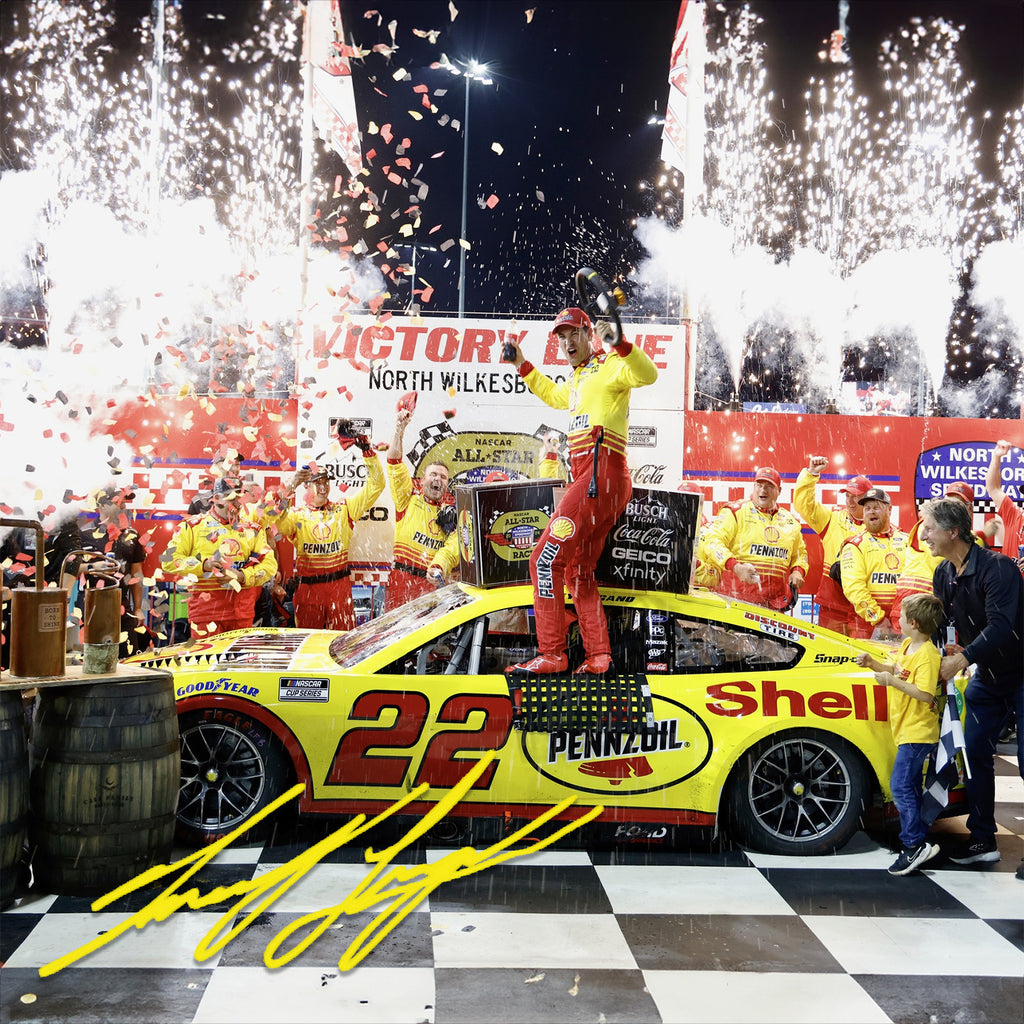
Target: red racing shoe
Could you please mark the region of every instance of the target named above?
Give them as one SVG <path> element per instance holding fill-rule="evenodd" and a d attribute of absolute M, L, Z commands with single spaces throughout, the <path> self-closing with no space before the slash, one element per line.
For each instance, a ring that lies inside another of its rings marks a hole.
<path fill-rule="evenodd" d="M 564 654 L 560 655 L 547 655 L 541 654 L 527 662 L 510 666 L 506 669 L 506 673 L 519 672 L 535 675 L 543 675 L 563 673 L 567 670 L 568 664 L 567 658 Z"/>
<path fill-rule="evenodd" d="M 604 675 L 608 673 L 612 666 L 612 657 L 608 654 L 589 655 L 584 661 L 575 671 L 574 675 Z"/>

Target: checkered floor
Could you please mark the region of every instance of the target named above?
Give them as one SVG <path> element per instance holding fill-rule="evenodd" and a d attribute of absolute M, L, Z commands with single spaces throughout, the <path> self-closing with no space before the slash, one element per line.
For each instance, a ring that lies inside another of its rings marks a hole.
<path fill-rule="evenodd" d="M 337 850 L 316 866 L 225 948 L 201 963 L 192 958 L 197 945 L 231 905 L 229 901 L 128 932 L 77 965 L 42 979 L 37 968 L 87 943 L 145 905 L 154 891 L 129 897 L 102 912 L 91 913 L 88 899 L 25 892 L 0 918 L 0 1021 L 62 1022 L 372 1022 L 786 1022 L 908 1022 L 1021 1022 L 1024 1017 L 1024 882 L 1014 877 L 1024 851 L 1024 787 L 1009 749 L 997 760 L 1001 862 L 981 869 L 956 867 L 941 855 L 920 874 L 894 879 L 884 870 L 893 858 L 884 827 L 868 827 L 835 858 L 781 858 L 743 852 L 723 841 L 678 851 L 552 849 L 442 885 L 352 970 L 339 971 L 338 960 L 372 918 L 371 912 L 340 918 L 290 964 L 271 971 L 262 965 L 265 947 L 290 921 L 338 903 L 368 875 L 361 850 Z M 201 891 L 256 877 L 291 859 L 330 830 L 305 823 L 279 844 L 227 851 L 197 879 Z M 964 831 L 963 818 L 941 821 L 932 834 L 946 847 Z M 451 850 L 426 847 L 407 850 L 403 863 L 432 863 Z"/>

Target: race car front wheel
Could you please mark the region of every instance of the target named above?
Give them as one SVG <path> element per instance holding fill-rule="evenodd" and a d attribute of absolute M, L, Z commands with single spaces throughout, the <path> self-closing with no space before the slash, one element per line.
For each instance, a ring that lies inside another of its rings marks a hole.
<path fill-rule="evenodd" d="M 728 823 L 734 836 L 754 849 L 770 854 L 813 855 L 832 853 L 842 847 L 857 831 L 868 793 L 866 772 L 860 756 L 850 744 L 831 734 L 815 730 L 803 730 L 765 739 L 744 754 L 730 778 L 727 800 Z"/>
<path fill-rule="evenodd" d="M 181 778 L 177 808 L 176 839 L 189 846 L 206 845 L 237 829 L 287 789 L 289 779 L 285 757 L 278 743 L 265 727 L 244 716 L 231 715 L 209 720 L 201 710 L 180 716 Z M 241 844 L 263 839 L 272 825 L 272 819 L 265 819 L 240 837 Z"/>

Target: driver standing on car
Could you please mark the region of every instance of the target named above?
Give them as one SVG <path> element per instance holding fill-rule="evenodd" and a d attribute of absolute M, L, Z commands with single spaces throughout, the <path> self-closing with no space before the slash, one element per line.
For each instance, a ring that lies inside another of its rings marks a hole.
<path fill-rule="evenodd" d="M 572 371 L 568 380 L 559 384 L 532 366 L 515 344 L 513 361 L 528 388 L 550 407 L 569 410 L 568 441 L 572 480 L 537 542 L 530 560 L 539 655 L 526 663 L 509 668 L 537 675 L 564 672 L 567 668 L 564 590 L 567 584 L 574 603 L 586 657 L 575 674 L 606 674 L 611 668 L 611 650 L 607 624 L 593 572 L 610 529 L 628 503 L 633 487 L 626 460 L 629 402 L 632 389 L 653 383 L 659 374 L 654 363 L 641 349 L 621 338 L 608 354 L 595 348 L 592 323 L 582 308 L 570 307 L 557 314 L 552 330 Z M 596 334 L 610 344 L 615 328 L 598 322 Z"/>
<path fill-rule="evenodd" d="M 254 601 L 264 583 L 273 579 L 277 569 L 277 562 L 263 527 L 241 517 L 242 496 L 240 481 L 222 477 L 215 482 L 209 511 L 204 514 L 184 519 L 161 558 L 161 569 L 166 576 L 190 578 L 189 619 L 192 637 L 201 639 L 223 632 L 252 626 Z"/>

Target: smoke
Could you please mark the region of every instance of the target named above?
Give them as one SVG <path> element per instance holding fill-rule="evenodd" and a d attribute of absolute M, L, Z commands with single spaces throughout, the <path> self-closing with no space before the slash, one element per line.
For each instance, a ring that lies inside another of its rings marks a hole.
<path fill-rule="evenodd" d="M 938 248 L 921 248 L 914 250 L 886 251 L 877 254 L 858 267 L 848 278 L 850 296 L 847 328 L 849 344 L 858 344 L 878 335 L 913 338 L 927 370 L 934 392 L 939 392 L 945 371 L 947 334 L 957 293 L 948 258 Z"/>
<path fill-rule="evenodd" d="M 0 176 L 0 222 L 3 226 L 3 242 L 0 246 L 0 309 L 19 308 L 24 298 L 24 293 L 31 291 L 36 281 L 29 262 L 35 257 L 39 238 L 42 214 L 48 190 L 41 174 L 32 172 L 14 172 Z"/>
<path fill-rule="evenodd" d="M 839 393 L 844 348 L 866 345 L 875 338 L 890 339 L 906 370 L 907 356 L 919 355 L 936 392 L 945 373 L 947 333 L 957 291 L 947 256 L 935 247 L 879 252 L 843 279 L 828 258 L 813 249 L 797 249 L 787 261 L 776 261 L 767 250 L 754 245 L 734 252 L 729 231 L 721 225 L 700 217 L 675 230 L 654 217 L 640 221 L 636 235 L 650 255 L 638 265 L 635 277 L 641 286 L 657 290 L 669 277 L 672 287 L 689 292 L 693 308 L 705 326 L 704 333 L 712 332 L 725 352 L 733 389 L 737 391 L 752 334 L 767 328 L 788 336 L 794 351 L 805 363 L 810 388 L 830 396 Z M 1012 261 L 1008 252 L 998 261 L 980 263 L 990 285 L 1007 315 L 1012 303 L 1008 300 Z M 1020 260 L 1020 248 L 1012 250 L 1014 259 Z M 1003 275 L 997 280 L 996 264 Z"/>
<path fill-rule="evenodd" d="M 1024 236 L 1011 240 L 1003 240 L 992 243 L 983 250 L 975 262 L 972 271 L 971 302 L 982 314 L 979 324 L 979 333 L 1004 337 L 1015 344 L 1020 351 L 1024 351 Z"/>
<path fill-rule="evenodd" d="M 49 220 L 44 213 L 48 189 L 40 174 L 12 173 L 0 176 L 0 222 L 11 226 L 0 241 L 1 295 L 5 311 L 25 311 L 28 300 L 42 301 L 42 284 L 33 277 L 30 256 L 45 277 L 49 348 L 28 350 L 0 344 L 0 373 L 5 381 L 0 403 L 0 429 L 5 456 L 0 474 L 0 504 L 20 516 L 38 517 L 47 529 L 77 512 L 88 493 L 111 482 L 118 471 L 131 477 L 133 453 L 130 446 L 107 439 L 115 407 L 146 393 L 155 383 L 171 393 L 203 389 L 210 380 L 233 392 L 242 381 L 267 389 L 282 389 L 293 381 L 294 327 L 300 309 L 298 248 L 247 259 L 218 220 L 212 200 L 166 201 L 147 233 L 134 232 L 105 207 L 80 199 Z M 324 320 L 339 312 L 365 310 L 371 297 L 381 292 L 384 280 L 374 265 L 319 248 L 311 254 L 307 301 Z"/>

